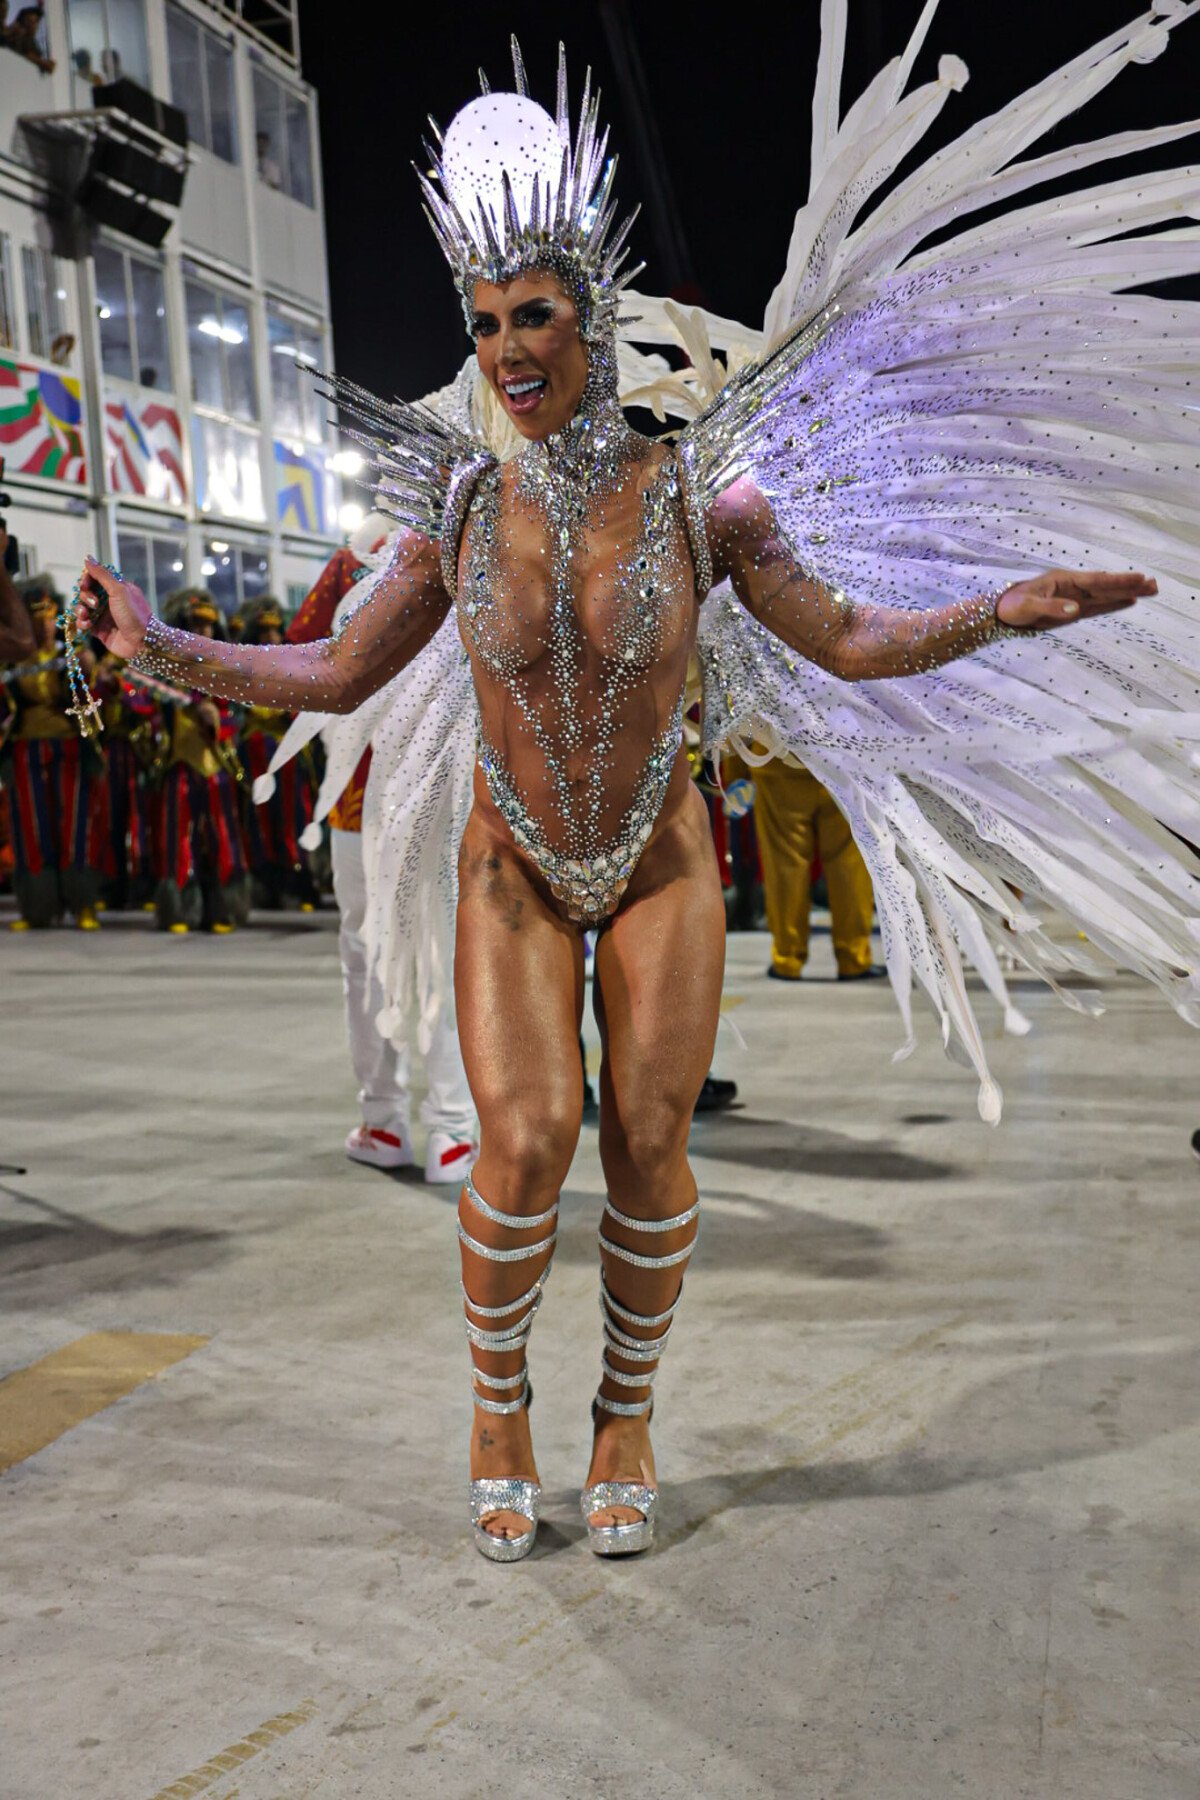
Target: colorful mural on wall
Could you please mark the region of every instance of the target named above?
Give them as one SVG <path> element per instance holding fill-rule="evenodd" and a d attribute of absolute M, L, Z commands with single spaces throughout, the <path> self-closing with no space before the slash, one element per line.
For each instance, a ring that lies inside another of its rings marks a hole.
<path fill-rule="evenodd" d="M 83 413 L 80 381 L 75 377 L 21 362 L 6 353 L 0 353 L 0 452 L 7 460 L 7 473 L 37 476 L 74 485 L 86 485 L 87 471 L 83 432 Z"/>
<path fill-rule="evenodd" d="M 283 529 L 316 535 L 327 535 L 330 529 L 331 501 L 329 476 L 325 466 L 325 451 L 316 447 L 306 452 L 297 450 L 282 440 L 274 440 L 277 524 Z"/>
<path fill-rule="evenodd" d="M 178 506 L 186 505 L 188 495 L 183 459 L 182 428 L 178 412 L 158 399 L 144 398 L 108 399 L 105 410 L 107 477 L 109 489 L 114 493 L 146 497 Z"/>

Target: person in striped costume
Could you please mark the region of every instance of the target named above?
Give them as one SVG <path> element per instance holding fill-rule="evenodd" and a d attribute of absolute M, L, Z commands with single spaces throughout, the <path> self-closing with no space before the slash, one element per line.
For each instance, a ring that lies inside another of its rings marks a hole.
<path fill-rule="evenodd" d="M 221 936 L 247 920 L 250 904 L 247 851 L 241 814 L 240 791 L 242 773 L 236 750 L 238 709 L 197 692 L 187 702 L 164 699 L 162 705 L 164 729 L 162 764 L 155 818 L 156 918 L 159 929 L 181 936 L 198 927 Z M 202 589 L 182 589 L 168 597 L 162 612 L 165 620 L 210 641 L 227 640 L 223 614 L 210 593 Z"/>
<path fill-rule="evenodd" d="M 103 847 L 98 797 L 104 762 L 91 741 L 80 739 L 68 714 L 69 691 L 56 620 L 63 604 L 49 576 L 40 575 L 20 585 L 36 645 L 31 656 L 10 666 L 3 676 L 3 703 L 6 725 L 0 768 L 8 792 L 14 862 L 13 882 L 19 913 L 12 930 L 45 929 L 70 916 L 81 930 L 97 929 L 96 906 Z M 84 671 L 90 676 L 93 664 L 88 656 Z"/>

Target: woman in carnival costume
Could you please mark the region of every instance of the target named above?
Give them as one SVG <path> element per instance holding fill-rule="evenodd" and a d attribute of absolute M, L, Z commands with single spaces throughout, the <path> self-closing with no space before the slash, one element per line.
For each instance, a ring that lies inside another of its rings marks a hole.
<path fill-rule="evenodd" d="M 754 744 L 802 759 L 849 817 L 872 873 L 892 982 L 908 1024 L 914 976 L 979 1074 L 982 1115 L 1000 1112 L 963 974 L 970 959 L 1017 1031 L 995 945 L 1050 980 L 1084 962 L 1137 969 L 1197 1020 L 1196 859 L 1171 833 L 1200 842 L 1189 746 L 1198 731 L 1194 642 L 1195 310 L 1124 290 L 1200 267 L 1197 234 L 1169 228 L 1195 196 L 1194 177 L 1176 170 L 1022 206 L 977 225 L 970 212 L 1187 128 L 1131 133 L 1022 160 L 1024 150 L 1124 69 L 1155 56 L 1200 5 L 1166 0 L 904 177 L 855 229 L 855 219 L 967 77 L 956 58 L 910 95 L 908 79 L 935 9 L 926 5 L 911 43 L 838 122 L 846 8 L 825 0 L 810 186 L 762 333 L 628 293 L 606 146 L 588 90 L 572 130 L 562 62 L 554 116 L 529 99 L 518 54 L 514 93 L 486 93 L 455 116 L 432 158 L 425 201 L 457 282 L 482 377 L 433 406 L 388 405 L 343 388 L 377 443 L 380 499 L 404 529 L 337 636 L 311 646 L 256 648 L 205 643 L 155 622 L 137 589 L 89 563 L 77 620 L 162 677 L 260 703 L 348 713 L 387 683 L 409 789 L 386 834 L 401 865 L 379 941 L 410 932 L 420 893 L 453 881 L 428 861 L 432 822 L 469 804 L 459 860 L 455 978 L 462 1048 L 482 1125 L 480 1158 L 460 1200 L 459 1231 L 474 1388 L 470 1507 L 479 1550 L 512 1561 L 533 1547 L 541 1498 L 530 1435 L 525 1350 L 554 1249 L 557 1200 L 579 1133 L 583 930 L 597 927 L 595 999 L 603 1045 L 600 1152 L 609 1192 L 600 1238 L 604 1357 L 583 1511 L 598 1554 L 645 1548 L 659 1508 L 649 1433 L 651 1385 L 676 1309 L 699 1214 L 685 1137 L 718 1022 L 724 931 L 719 882 L 702 800 L 689 781 L 679 722 L 689 653 L 697 639 L 705 679 L 705 749 Z M 674 447 L 631 432 L 617 400 L 620 373 L 626 398 L 650 398 L 688 421 Z M 693 366 L 680 376 L 625 343 L 684 342 Z M 1039 909 L 1051 905 L 1087 932 L 1088 950 L 1050 940 Z M 482 415 L 500 414 L 523 448 L 503 463 L 486 446 Z M 1067 571 L 1138 561 L 1159 575 Z M 465 798 L 460 789 L 463 741 L 478 753 Z"/>

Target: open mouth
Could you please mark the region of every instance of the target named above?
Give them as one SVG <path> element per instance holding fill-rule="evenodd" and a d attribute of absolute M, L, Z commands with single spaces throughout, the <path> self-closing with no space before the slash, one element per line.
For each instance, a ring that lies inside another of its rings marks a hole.
<path fill-rule="evenodd" d="M 501 384 L 503 393 L 510 412 L 521 415 L 533 412 L 539 404 L 547 384 L 545 378 L 530 376 L 508 379 Z"/>

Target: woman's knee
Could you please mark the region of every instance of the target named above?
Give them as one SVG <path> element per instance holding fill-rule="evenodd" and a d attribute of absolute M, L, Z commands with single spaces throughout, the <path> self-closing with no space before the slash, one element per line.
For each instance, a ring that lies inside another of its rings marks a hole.
<path fill-rule="evenodd" d="M 526 1195 L 535 1196 L 549 1189 L 556 1193 L 566 1179 L 578 1140 L 581 1122 L 580 1109 L 555 1099 L 536 1108 L 514 1101 L 493 1109 L 481 1110 L 481 1157 L 492 1185 L 500 1185 L 517 1206 Z"/>
<path fill-rule="evenodd" d="M 600 1148 L 601 1160 L 609 1184 L 650 1186 L 675 1174 L 686 1157 L 687 1138 L 696 1096 L 668 1096 L 632 1102 L 628 1109 L 617 1108 L 615 1117 L 601 1109 Z"/>

